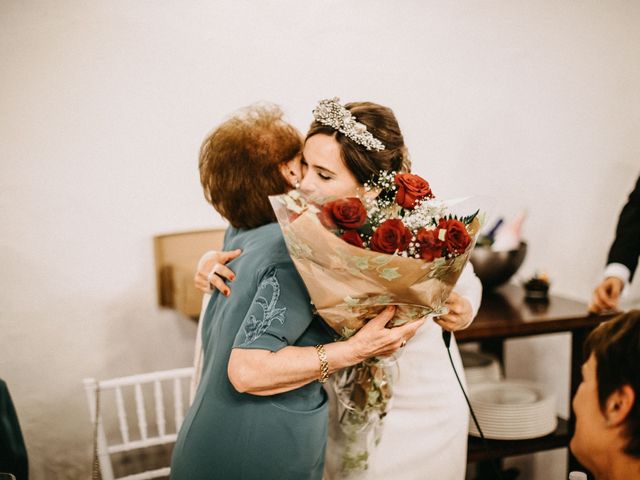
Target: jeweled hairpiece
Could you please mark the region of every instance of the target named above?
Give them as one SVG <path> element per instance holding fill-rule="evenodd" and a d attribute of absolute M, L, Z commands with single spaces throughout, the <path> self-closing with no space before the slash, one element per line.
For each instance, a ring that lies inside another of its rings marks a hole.
<path fill-rule="evenodd" d="M 339 97 L 321 100 L 316 108 L 312 112 L 315 120 L 324 125 L 329 126 L 342 133 L 358 144 L 363 146 L 368 150 L 373 150 L 380 151 L 385 149 L 385 145 L 368 131 L 366 125 L 358 122 L 351 112 L 339 103 Z"/>

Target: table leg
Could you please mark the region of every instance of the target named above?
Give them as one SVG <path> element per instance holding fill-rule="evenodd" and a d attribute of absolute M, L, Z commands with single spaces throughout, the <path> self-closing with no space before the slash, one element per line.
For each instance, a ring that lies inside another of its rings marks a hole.
<path fill-rule="evenodd" d="M 480 341 L 480 349 L 484 352 L 496 356 L 502 369 L 504 366 L 504 338 L 498 337 L 494 338 L 490 338 Z"/>
<path fill-rule="evenodd" d="M 496 459 L 492 460 L 488 460 L 477 462 L 476 467 L 476 480 L 496 480 L 497 476 L 496 473 L 496 469 L 501 472 L 502 470 L 502 459 Z"/>

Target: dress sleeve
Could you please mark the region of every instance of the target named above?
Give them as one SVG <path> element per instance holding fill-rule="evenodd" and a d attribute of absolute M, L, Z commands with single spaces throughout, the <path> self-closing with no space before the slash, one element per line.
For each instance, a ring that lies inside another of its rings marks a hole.
<path fill-rule="evenodd" d="M 279 264 L 266 269 L 259 277 L 257 290 L 250 306 L 234 341 L 233 348 L 260 349 L 275 352 L 289 345 L 293 345 L 306 330 L 313 318 L 309 296 L 302 280 L 292 264 Z"/>
<path fill-rule="evenodd" d="M 482 297 L 482 285 L 473 268 L 472 262 L 467 262 L 454 289 L 457 293 L 469 301 L 471 305 L 473 314 L 473 318 L 475 318 L 481 305 Z"/>

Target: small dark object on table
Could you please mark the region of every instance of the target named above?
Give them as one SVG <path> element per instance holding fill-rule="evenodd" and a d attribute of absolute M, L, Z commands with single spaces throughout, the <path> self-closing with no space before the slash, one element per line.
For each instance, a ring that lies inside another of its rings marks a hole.
<path fill-rule="evenodd" d="M 536 275 L 524 283 L 525 295 L 526 300 L 538 301 L 548 301 L 548 295 L 550 284 L 548 277 L 544 274 L 540 275 Z"/>

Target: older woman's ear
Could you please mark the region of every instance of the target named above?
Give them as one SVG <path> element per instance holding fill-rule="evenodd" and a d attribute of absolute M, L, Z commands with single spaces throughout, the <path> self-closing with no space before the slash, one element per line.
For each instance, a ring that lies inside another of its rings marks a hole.
<path fill-rule="evenodd" d="M 297 154 L 294 158 L 280 164 L 280 170 L 283 176 L 286 180 L 292 187 L 299 188 L 299 186 L 303 176 L 303 171 L 301 163 L 301 154 Z"/>
<path fill-rule="evenodd" d="M 618 427 L 625 424 L 628 415 L 635 403 L 636 393 L 631 386 L 627 384 L 616 390 L 610 395 L 606 402 L 605 413 L 606 422 L 608 427 Z"/>

